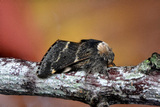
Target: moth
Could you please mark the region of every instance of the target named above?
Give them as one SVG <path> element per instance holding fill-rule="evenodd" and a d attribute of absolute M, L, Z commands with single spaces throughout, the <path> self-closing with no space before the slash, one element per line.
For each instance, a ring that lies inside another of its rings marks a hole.
<path fill-rule="evenodd" d="M 105 72 L 104 69 L 104 67 L 108 67 L 110 65 L 114 65 L 113 61 L 114 59 L 114 54 L 108 44 L 104 42 L 99 40 L 89 39 L 84 39 L 79 42 L 79 43 L 68 41 L 61 40 L 57 40 L 49 49 L 42 59 L 40 63 L 40 65 L 37 72 L 38 77 L 42 78 L 46 78 L 52 75 L 53 74 L 72 71 L 77 70 L 83 70 L 87 72 Z"/>

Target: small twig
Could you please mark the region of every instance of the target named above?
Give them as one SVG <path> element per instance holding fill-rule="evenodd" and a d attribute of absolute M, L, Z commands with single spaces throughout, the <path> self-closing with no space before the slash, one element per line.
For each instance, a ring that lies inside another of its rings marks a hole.
<path fill-rule="evenodd" d="M 0 93 L 8 95 L 23 95 L 42 96 L 46 96 L 60 98 L 80 101 L 90 105 L 90 106 L 105 107 L 114 104 L 135 104 L 156 105 L 160 105 L 160 54 L 154 53 L 150 59 L 146 60 L 137 66 L 115 67 L 106 68 L 106 72 L 108 72 L 108 75 L 100 73 L 90 73 L 86 78 L 86 73 L 83 71 L 73 71 L 68 73 L 56 74 L 46 79 L 42 79 L 37 77 L 36 73 L 38 66 L 39 66 L 37 62 L 34 62 L 17 59 L 11 58 L 13 59 L 7 58 L 0 58 Z"/>

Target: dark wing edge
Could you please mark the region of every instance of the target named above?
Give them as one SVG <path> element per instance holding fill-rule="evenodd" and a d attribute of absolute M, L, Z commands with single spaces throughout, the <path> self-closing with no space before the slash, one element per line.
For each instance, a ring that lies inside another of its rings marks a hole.
<path fill-rule="evenodd" d="M 44 63 L 45 62 L 47 66 L 48 64 L 49 66 L 48 62 L 45 61 L 48 60 L 49 59 L 45 57 L 49 56 L 47 55 L 51 53 L 50 52 L 54 47 L 56 45 L 61 42 L 67 42 L 69 41 L 61 40 L 58 39 L 55 43 L 53 43 L 49 49 L 47 51 L 41 60 L 39 64 L 39 66 L 37 72 L 37 76 L 41 78 L 45 78 L 49 76 L 47 75 L 51 75 L 51 73 L 49 69 L 51 68 L 49 68 L 46 70 L 45 71 L 43 67 Z M 55 56 L 51 56 L 51 58 L 53 57 Z M 46 68 L 45 67 L 45 69 L 46 69 Z M 43 70 L 42 71 L 42 69 L 43 69 Z"/>

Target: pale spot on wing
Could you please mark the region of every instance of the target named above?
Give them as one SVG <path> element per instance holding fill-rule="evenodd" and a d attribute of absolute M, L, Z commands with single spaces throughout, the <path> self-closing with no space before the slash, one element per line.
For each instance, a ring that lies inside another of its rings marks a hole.
<path fill-rule="evenodd" d="M 71 67 L 66 67 L 63 72 L 67 72 L 71 70 Z"/>
<path fill-rule="evenodd" d="M 65 47 L 62 51 L 64 51 L 69 47 L 67 46 L 71 43 L 69 42 L 68 41 Z"/>
<path fill-rule="evenodd" d="M 51 73 L 54 74 L 56 71 L 53 69 Z"/>
<path fill-rule="evenodd" d="M 78 54 L 80 49 L 79 50 L 80 46 L 79 45 L 77 52 L 76 51 L 76 57 L 74 61 L 75 62 L 77 62 L 79 59 L 78 55 L 77 54 Z"/>
<path fill-rule="evenodd" d="M 77 62 L 79 58 L 78 58 L 77 54 L 76 57 L 74 61 L 75 62 Z"/>
<path fill-rule="evenodd" d="M 56 61 L 54 62 L 58 62 L 59 58 L 60 59 L 62 52 L 63 52 L 67 49 L 69 44 L 71 43 L 69 42 L 67 42 L 67 43 L 63 49 L 60 53 Z"/>

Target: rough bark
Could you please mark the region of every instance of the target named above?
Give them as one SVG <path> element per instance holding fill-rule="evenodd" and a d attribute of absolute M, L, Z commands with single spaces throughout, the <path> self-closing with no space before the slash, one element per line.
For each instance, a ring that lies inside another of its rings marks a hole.
<path fill-rule="evenodd" d="M 114 67 L 106 68 L 106 72 L 108 72 L 108 75 L 100 73 L 91 73 L 86 76 L 86 72 L 82 71 L 73 71 L 68 73 L 56 74 L 46 79 L 42 79 L 37 77 L 36 73 L 38 66 L 38 62 L 34 62 L 11 58 L 0 58 L 0 93 L 8 95 L 25 95 L 40 96 L 44 96 L 60 98 L 80 101 L 88 104 L 93 107 L 106 107 L 113 104 L 136 104 L 155 105 L 160 106 L 160 54 L 154 53 L 150 58 L 144 61 L 138 65 L 134 66 Z"/>

